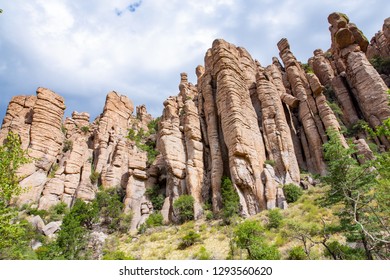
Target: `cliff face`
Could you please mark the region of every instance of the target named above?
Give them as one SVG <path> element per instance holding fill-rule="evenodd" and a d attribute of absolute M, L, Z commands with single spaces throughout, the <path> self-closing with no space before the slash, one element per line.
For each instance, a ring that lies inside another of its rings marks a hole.
<path fill-rule="evenodd" d="M 308 72 L 292 53 L 287 39 L 281 39 L 277 45 L 281 61 L 274 57 L 270 66 L 262 67 L 243 47 L 237 47 L 221 39 L 215 40 L 205 56 L 204 66 L 196 67 L 197 84 L 193 85 L 188 81 L 186 72 L 181 74 L 178 95 L 169 97 L 164 103 L 163 113 L 159 122 L 157 135 L 151 134 L 146 141 L 157 141 L 156 147 L 160 154 L 152 163 L 133 135 L 142 135 L 149 130 L 148 124 L 153 120 L 143 105 L 136 108 L 136 115 L 132 103 L 127 97 L 111 91 L 107 96 L 103 113 L 91 123 L 89 114 L 75 112 L 63 122 L 65 105 L 62 97 L 47 89 L 39 88 L 36 96 L 18 96 L 11 99 L 0 133 L 1 144 L 10 130 L 18 133 L 33 162 L 19 170 L 23 180 L 19 183 L 26 191 L 14 202 L 20 205 L 31 203 L 44 210 L 62 201 L 71 206 L 77 197 L 90 202 L 95 196 L 99 186 L 123 189 L 125 212 L 133 212 L 132 229 L 136 229 L 154 210 L 145 190 L 156 185 L 166 196 L 162 211 L 165 221 L 178 221 L 172 204 L 180 195 L 189 194 L 195 198 L 195 218 L 202 217 L 204 204 L 211 204 L 214 212 L 218 213 L 222 206 L 221 182 L 224 175 L 230 178 L 239 196 L 242 216 L 254 215 L 264 209 L 287 208 L 282 188 L 286 184 L 301 185 L 300 170 L 325 175 L 326 169 L 322 146 L 328 140 L 326 129 L 336 130 L 343 145 L 347 146 L 341 128 L 352 128 L 362 119 L 374 128 L 390 117 L 386 84 L 365 56 L 388 55 L 389 42 L 387 18 L 382 33 L 376 34 L 370 45 L 356 26 L 344 14 L 334 13 L 329 16 L 332 45 L 330 51 L 315 50 L 309 63 L 314 73 Z M 372 154 L 366 142 L 366 133 L 357 133 L 355 141 L 368 159 Z M 383 137 L 375 142 L 382 148 L 389 148 L 389 139 Z M 330 100 L 337 103 L 342 112 L 341 116 L 333 112 Z"/>

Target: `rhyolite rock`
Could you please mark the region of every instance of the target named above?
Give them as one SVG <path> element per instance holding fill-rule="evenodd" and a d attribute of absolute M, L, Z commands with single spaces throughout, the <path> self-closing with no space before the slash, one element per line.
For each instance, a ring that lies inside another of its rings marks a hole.
<path fill-rule="evenodd" d="M 328 17 L 332 42 L 329 51 L 316 50 L 308 62 L 313 71 L 309 71 L 295 57 L 286 38 L 278 41 L 280 60 L 274 56 L 269 66 L 263 66 L 251 57 L 247 50 L 220 39 L 215 40 L 206 52 L 203 65 L 196 67 L 196 85 L 189 82 L 187 73 L 181 73 L 178 94 L 166 98 L 157 131 L 149 125 L 153 118 L 147 111 L 145 104 L 135 107 L 128 97 L 113 91 L 108 93 L 102 113 L 92 121 L 87 112 L 74 112 L 63 121 L 65 107 L 64 98 L 48 89 L 38 87 L 36 96 L 16 96 L 10 101 L 0 132 L 0 145 L 4 141 L 9 131 L 17 132 L 32 161 L 18 169 L 22 194 L 12 200 L 18 205 L 31 204 L 36 208 L 47 210 L 61 202 L 71 207 L 77 198 L 88 202 L 94 199 L 99 188 L 115 188 L 123 194 L 123 212 L 132 214 L 131 231 L 136 231 L 156 209 L 147 190 L 152 188 L 165 198 L 161 211 L 165 223 L 179 221 L 173 204 L 180 196 L 188 194 L 194 197 L 194 216 L 196 220 L 204 216 L 204 205 L 210 205 L 213 212 L 218 215 L 224 205 L 221 187 L 223 180 L 229 178 L 239 197 L 241 216 L 254 215 L 265 209 L 288 207 L 283 191 L 283 184 L 293 184 L 309 188 L 316 183 L 310 176 L 301 179 L 300 169 L 325 176 L 327 170 L 322 147 L 328 141 L 327 130 L 334 129 L 344 147 L 348 146 L 342 132 L 352 131 L 365 120 L 373 129 L 390 117 L 385 74 L 379 75 L 367 59 L 379 56 L 384 59 L 389 54 L 390 22 L 387 18 L 382 29 L 369 43 L 362 33 L 343 13 L 333 13 Z M 375 157 L 369 147 L 370 138 L 363 130 L 354 135 L 357 149 L 356 158 L 362 163 Z M 30 217 L 30 223 L 50 237 L 61 228 L 59 223 L 42 224 L 38 217 Z M 389 149 L 389 139 L 383 136 L 373 140 L 379 149 Z M 160 153 L 153 158 L 150 153 L 154 146 Z"/>

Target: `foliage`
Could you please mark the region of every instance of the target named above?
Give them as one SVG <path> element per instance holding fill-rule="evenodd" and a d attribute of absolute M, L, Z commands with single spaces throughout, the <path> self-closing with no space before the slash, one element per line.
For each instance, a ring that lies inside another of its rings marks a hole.
<path fill-rule="evenodd" d="M 241 223 L 242 224 L 237 225 L 234 231 L 235 241 L 238 247 L 243 249 L 247 249 L 255 243 L 257 243 L 263 240 L 263 237 L 264 229 L 258 221 L 247 220 Z"/>
<path fill-rule="evenodd" d="M 158 124 L 160 120 L 160 117 L 158 117 L 154 119 L 149 122 L 147 126 L 148 126 L 148 129 L 150 134 L 154 134 L 157 133 L 158 129 Z"/>
<path fill-rule="evenodd" d="M 122 213 L 123 207 L 122 198 L 119 191 L 115 188 L 110 188 L 108 189 L 102 190 L 97 193 L 96 198 L 93 203 L 95 209 L 99 212 L 101 225 L 106 226 L 109 233 L 113 233 L 117 228 L 120 222 L 124 217 Z M 127 217 L 131 223 L 131 216 Z M 122 229 L 121 231 L 126 231 L 126 229 Z M 127 227 L 129 226 L 121 225 L 123 226 Z"/>
<path fill-rule="evenodd" d="M 199 250 L 194 256 L 195 259 L 200 260 L 208 260 L 212 259 L 211 253 L 207 251 L 207 249 L 203 246 L 201 246 Z"/>
<path fill-rule="evenodd" d="M 27 157 L 27 152 L 21 148 L 21 142 L 19 136 L 13 132 L 9 132 L 2 146 L 0 146 L 0 202 L 3 202 L 3 207 L 7 207 L 12 197 L 21 194 L 21 188 L 19 185 L 19 181 L 20 179 L 17 175 L 17 171 L 20 166 L 29 162 L 29 160 Z"/>
<path fill-rule="evenodd" d="M 100 173 L 96 171 L 92 168 L 91 172 L 90 177 L 89 177 L 92 184 L 94 185 L 98 182 L 100 175 Z"/>
<path fill-rule="evenodd" d="M 52 206 L 47 212 L 47 220 L 50 221 L 57 221 L 62 220 L 63 216 L 67 214 L 69 210 L 69 209 L 66 203 L 62 202 Z M 44 219 L 45 215 L 40 215 L 42 219 L 43 217 Z M 37 210 L 40 211 L 45 211 L 43 210 Z"/>
<path fill-rule="evenodd" d="M 333 103 L 336 102 L 335 94 L 333 89 L 332 86 L 328 85 L 327 84 L 324 88 L 323 93 L 326 97 L 327 102 Z"/>
<path fill-rule="evenodd" d="M 383 74 L 389 75 L 390 73 L 390 57 L 383 58 L 379 56 L 376 56 L 371 59 L 370 58 L 370 62 L 377 71 L 378 73 Z"/>
<path fill-rule="evenodd" d="M 234 233 L 235 238 L 234 239 L 236 244 L 238 248 L 245 249 L 247 250 L 249 259 L 258 260 L 264 260 L 268 259 L 271 260 L 275 260 L 280 259 L 280 254 L 275 245 L 269 245 L 266 241 L 264 236 L 265 230 L 258 221 L 247 220 L 236 226 Z"/>
<path fill-rule="evenodd" d="M 303 193 L 303 191 L 300 187 L 293 184 L 288 184 L 283 186 L 283 191 L 287 202 L 290 203 L 296 202 Z"/>
<path fill-rule="evenodd" d="M 268 219 L 268 223 L 267 226 L 269 229 L 274 228 L 279 228 L 280 224 L 281 225 L 283 218 L 283 216 L 278 208 L 276 208 L 268 211 L 267 215 Z"/>
<path fill-rule="evenodd" d="M 89 132 L 89 126 L 82 126 L 81 129 L 81 131 L 85 134 Z"/>
<path fill-rule="evenodd" d="M 249 249 L 248 249 L 250 253 L 249 255 L 250 259 L 257 260 L 278 260 L 281 258 L 280 253 L 275 245 L 270 245 L 263 241 L 264 242 L 256 242 L 250 245 Z"/>
<path fill-rule="evenodd" d="M 155 213 L 152 213 L 145 222 L 148 228 L 159 226 L 163 225 L 163 217 L 161 213 L 159 212 Z"/>
<path fill-rule="evenodd" d="M 153 204 L 153 209 L 157 210 L 161 210 L 164 204 L 165 197 L 164 195 L 160 193 L 160 189 L 157 185 L 147 189 L 145 193 Z"/>
<path fill-rule="evenodd" d="M 55 173 L 58 171 L 59 167 L 60 166 L 56 163 L 54 163 L 51 167 L 48 177 L 49 178 L 53 178 L 55 177 Z"/>
<path fill-rule="evenodd" d="M 335 131 L 329 129 L 328 134 L 330 140 L 324 146 L 324 156 L 328 163 L 328 175 L 322 179 L 330 188 L 324 200 L 324 205 L 339 205 L 340 209 L 338 214 L 341 221 L 341 231 L 345 233 L 350 240 L 359 240 L 363 245 L 365 249 L 365 254 L 368 259 L 373 259 L 374 255 L 378 258 L 389 258 L 390 256 L 387 248 L 390 243 L 390 238 L 388 224 L 388 219 L 390 212 L 389 204 L 382 196 L 389 193 L 389 184 L 382 185 L 382 182 L 388 182 L 388 176 L 390 172 L 390 163 L 382 159 L 389 159 L 388 152 L 381 156 L 376 160 L 372 161 L 368 161 L 364 164 L 360 164 L 353 156 L 356 152 L 354 146 L 346 148 L 342 145 Z"/>
<path fill-rule="evenodd" d="M 196 231 L 190 230 L 183 238 L 182 236 L 181 242 L 179 245 L 179 249 L 183 250 L 191 246 L 200 241 L 200 235 L 195 232 Z"/>
<path fill-rule="evenodd" d="M 194 198 L 190 195 L 182 195 L 174 201 L 173 206 L 175 214 L 180 222 L 183 223 L 194 219 L 194 202 L 195 202 Z"/>
<path fill-rule="evenodd" d="M 268 160 L 270 159 L 266 160 L 265 160 L 264 164 L 268 164 L 272 166 L 273 167 L 275 167 L 275 163 L 276 164 L 274 160 Z"/>
<path fill-rule="evenodd" d="M 71 150 L 72 150 L 73 146 L 73 141 L 68 139 L 66 139 L 63 144 L 63 149 L 61 150 L 65 153 Z"/>
<path fill-rule="evenodd" d="M 302 67 L 306 74 L 307 73 L 314 73 L 313 69 L 308 65 L 310 64 L 304 63 L 303 62 Z"/>
<path fill-rule="evenodd" d="M 356 249 L 349 247 L 350 246 L 340 244 L 338 241 L 332 241 L 327 244 L 327 245 L 335 258 L 335 259 L 344 260 L 363 260 L 366 258 L 364 250 L 360 249 Z M 330 251 L 325 251 L 325 256 L 331 257 L 330 256 L 332 255 L 328 252 Z"/>
<path fill-rule="evenodd" d="M 127 138 L 135 142 L 136 146 L 140 149 L 146 152 L 147 152 L 148 163 L 151 164 L 153 163 L 159 153 L 156 149 L 156 143 L 153 141 L 147 140 L 147 137 L 150 136 L 150 135 L 154 128 L 157 124 L 152 123 L 150 126 L 152 131 L 146 132 L 141 128 L 137 131 L 133 129 L 129 129 L 128 132 Z"/>
<path fill-rule="evenodd" d="M 60 259 L 73 260 L 88 259 L 90 253 L 87 246 L 88 244 L 89 231 L 92 227 L 92 224 L 97 221 L 98 213 L 91 203 L 88 204 L 78 198 L 69 212 L 64 218 L 56 240 L 41 247 L 37 253 L 39 259 Z"/>
<path fill-rule="evenodd" d="M 230 224 L 233 217 L 239 213 L 240 205 L 239 201 L 239 197 L 231 181 L 228 177 L 223 177 L 222 180 L 221 190 L 222 204 L 222 217 L 224 221 L 226 224 Z"/>
<path fill-rule="evenodd" d="M 34 254 L 29 246 L 30 239 L 32 238 L 33 231 L 27 221 L 19 219 L 17 209 L 12 207 L 6 207 L 3 202 L 0 201 L 0 260 L 5 259 L 29 259 L 34 258 Z M 33 257 L 29 257 L 30 254 Z"/>
<path fill-rule="evenodd" d="M 296 246 L 292 248 L 291 249 L 288 254 L 288 259 L 291 260 L 307 260 L 307 256 L 302 246 Z"/>
<path fill-rule="evenodd" d="M 135 260 L 135 258 L 131 256 L 127 255 L 122 251 L 116 250 L 118 251 L 105 251 L 103 255 L 103 260 Z"/>

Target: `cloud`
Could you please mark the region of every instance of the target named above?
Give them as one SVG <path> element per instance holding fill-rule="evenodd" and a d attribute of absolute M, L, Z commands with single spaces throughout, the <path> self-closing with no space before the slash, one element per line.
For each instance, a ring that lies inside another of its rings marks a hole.
<path fill-rule="evenodd" d="M 146 104 L 148 109 L 156 116 L 161 113 L 163 101 L 170 95 L 178 94 L 179 72 L 188 72 L 190 81 L 196 83 L 195 66 L 203 63 L 204 55 L 215 38 L 223 38 L 246 49 L 263 64 L 270 64 L 272 56 L 279 56 L 276 44 L 281 37 L 288 37 L 294 53 L 300 60 L 306 60 L 316 48 L 328 48 L 331 43 L 326 16 L 331 12 L 339 10 L 347 13 L 369 38 L 382 27 L 383 20 L 389 13 L 387 1 L 335 0 L 312 1 L 306 0 L 297 1 L 289 0 L 272 1 L 268 0 L 206 0 L 190 1 L 172 0 L 168 1 L 136 0 L 99 1 L 87 0 L 82 1 L 62 0 L 34 0 L 26 1 L 20 0 L 6 1 L 0 0 L 0 6 L 4 11 L 0 16 L 0 119 L 4 117 L 6 107 L 12 95 L 33 94 L 38 86 L 48 87 L 64 96 L 67 103 L 67 116 L 72 110 L 87 111 L 93 116 L 100 114 L 106 94 L 112 89 L 127 95 L 137 104 Z"/>

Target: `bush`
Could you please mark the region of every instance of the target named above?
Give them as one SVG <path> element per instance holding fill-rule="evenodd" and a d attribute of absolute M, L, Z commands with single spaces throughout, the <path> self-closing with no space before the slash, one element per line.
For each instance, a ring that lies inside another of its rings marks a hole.
<path fill-rule="evenodd" d="M 87 126 L 82 126 L 81 129 L 81 131 L 85 134 L 89 132 L 89 127 Z"/>
<path fill-rule="evenodd" d="M 207 251 L 205 247 L 203 245 L 199 250 L 194 256 L 195 259 L 200 260 L 208 260 L 212 259 L 211 257 L 211 253 Z"/>
<path fill-rule="evenodd" d="M 113 225 L 110 226 L 111 231 L 116 229 L 118 232 L 123 233 L 127 233 L 131 228 L 131 224 L 133 216 L 132 212 L 127 214 L 123 213 L 118 217 L 119 218 L 114 220 L 114 221 L 118 221 L 119 220 L 117 227 L 116 227 Z"/>
<path fill-rule="evenodd" d="M 157 213 L 153 213 L 147 218 L 146 222 L 145 222 L 148 228 L 159 226 L 162 226 L 163 224 L 163 217 L 161 213 L 159 212 Z"/>
<path fill-rule="evenodd" d="M 59 168 L 59 165 L 56 163 L 54 163 L 51 168 L 49 173 L 48 178 L 54 178 L 55 176 L 55 174 Z"/>
<path fill-rule="evenodd" d="M 55 221 L 62 220 L 63 217 L 68 211 L 69 210 L 67 204 L 63 202 L 61 202 L 51 207 L 47 213 L 48 219 L 51 221 Z M 40 216 L 43 217 L 45 216 Z"/>
<path fill-rule="evenodd" d="M 90 177 L 89 177 L 92 184 L 95 185 L 97 183 L 100 176 L 100 173 L 95 171 L 95 170 L 92 169 Z"/>
<path fill-rule="evenodd" d="M 275 162 L 274 160 L 265 160 L 264 164 L 268 164 L 272 166 L 273 167 L 274 167 L 276 163 Z"/>
<path fill-rule="evenodd" d="M 29 243 L 35 233 L 30 225 L 27 221 L 19 219 L 17 209 L 13 207 L 4 207 L 4 203 L 0 200 L 0 260 L 8 259 L 9 260 L 33 259 L 36 257 L 34 253 L 30 248 Z"/>
<path fill-rule="evenodd" d="M 377 71 L 378 73 L 383 74 L 389 75 L 390 73 L 390 57 L 384 58 L 383 58 L 379 56 L 375 56 L 374 58 L 370 59 L 370 62 Z"/>
<path fill-rule="evenodd" d="M 131 256 L 127 255 L 122 251 L 115 251 L 111 252 L 109 251 L 105 251 L 103 255 L 103 260 L 135 260 L 135 258 Z"/>
<path fill-rule="evenodd" d="M 279 260 L 280 258 L 280 253 L 277 248 L 277 247 L 273 245 L 269 245 L 264 242 L 256 242 L 249 247 L 249 258 L 253 260 Z"/>
<path fill-rule="evenodd" d="M 147 188 L 145 193 L 148 197 L 149 199 L 152 203 L 154 210 L 161 210 L 163 206 L 165 200 L 165 196 L 164 195 L 160 193 L 159 186 L 154 186 L 150 188 Z"/>
<path fill-rule="evenodd" d="M 158 124 L 160 120 L 160 117 L 157 117 L 157 118 L 149 122 L 148 127 L 149 133 L 151 134 L 155 134 L 158 130 Z"/>
<path fill-rule="evenodd" d="M 239 201 L 239 197 L 231 181 L 228 177 L 223 177 L 222 180 L 221 190 L 222 202 L 222 217 L 224 221 L 226 224 L 230 224 L 233 217 L 239 213 L 240 205 Z"/>
<path fill-rule="evenodd" d="M 179 221 L 179 222 L 183 223 L 194 219 L 194 202 L 195 202 L 194 198 L 190 195 L 182 195 L 174 201 L 173 205 L 174 211 Z"/>
<path fill-rule="evenodd" d="M 290 260 L 307 260 L 307 256 L 302 246 L 295 246 L 289 251 L 288 258 Z"/>
<path fill-rule="evenodd" d="M 191 230 L 181 239 L 181 243 L 179 245 L 179 249 L 183 250 L 191 246 L 200 241 L 200 235 L 196 233 L 192 230 Z"/>
<path fill-rule="evenodd" d="M 299 187 L 293 184 L 288 184 L 283 187 L 283 191 L 287 202 L 290 203 L 296 202 L 300 197 L 303 193 L 303 190 Z"/>
<path fill-rule="evenodd" d="M 63 150 L 61 150 L 65 153 L 71 150 L 72 150 L 73 146 L 73 142 L 71 140 L 67 139 L 64 142 L 63 146 Z"/>
<path fill-rule="evenodd" d="M 279 228 L 283 219 L 283 217 L 279 209 L 271 209 L 267 214 L 268 219 L 268 223 L 267 226 L 269 229 L 274 228 Z"/>

